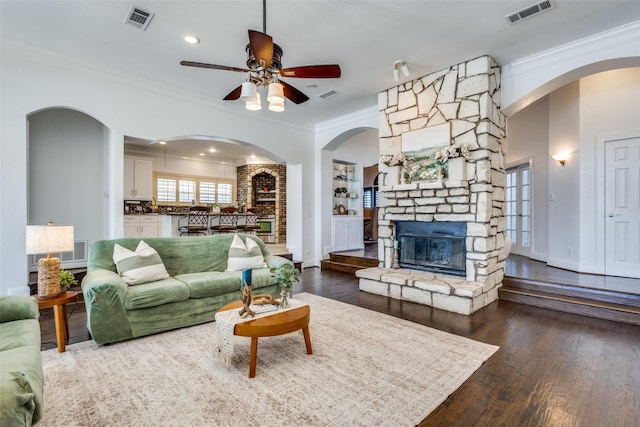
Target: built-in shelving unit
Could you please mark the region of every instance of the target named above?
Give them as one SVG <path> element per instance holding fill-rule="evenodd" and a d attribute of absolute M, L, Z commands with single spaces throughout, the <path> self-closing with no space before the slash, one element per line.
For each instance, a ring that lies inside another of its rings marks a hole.
<path fill-rule="evenodd" d="M 342 215 L 361 216 L 362 204 L 361 198 L 362 188 L 360 179 L 361 169 L 357 164 L 350 163 L 334 160 L 333 165 L 333 215 Z"/>
<path fill-rule="evenodd" d="M 359 164 L 334 160 L 333 163 L 333 180 L 332 184 L 333 196 L 332 247 L 334 251 L 338 251 L 363 248 L 362 194 L 362 184 L 361 180 L 362 172 L 362 168 Z"/>

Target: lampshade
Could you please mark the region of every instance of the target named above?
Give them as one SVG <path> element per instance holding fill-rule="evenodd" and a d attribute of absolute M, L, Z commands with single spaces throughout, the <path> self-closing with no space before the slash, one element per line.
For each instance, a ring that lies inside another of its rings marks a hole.
<path fill-rule="evenodd" d="M 275 82 L 268 85 L 268 95 L 267 100 L 270 102 L 284 102 L 284 98 L 283 85 L 280 83 Z"/>
<path fill-rule="evenodd" d="M 256 97 L 255 101 L 247 101 L 245 107 L 248 110 L 254 111 L 261 110 L 262 106 L 261 104 L 260 93 L 256 93 Z"/>
<path fill-rule="evenodd" d="M 54 298 L 60 294 L 60 259 L 51 256 L 51 253 L 66 252 L 74 251 L 74 228 L 70 225 L 54 225 L 51 221 L 48 225 L 28 225 L 26 229 L 26 254 L 39 254 L 48 253 L 47 258 L 40 258 L 38 261 L 38 295 L 39 299 Z"/>
<path fill-rule="evenodd" d="M 393 72 L 394 81 L 398 82 L 400 77 L 399 75 L 399 71 L 396 67 L 395 69 L 394 67 Z"/>
<path fill-rule="evenodd" d="M 71 225 L 53 225 L 51 222 L 50 225 L 27 225 L 26 232 L 26 254 L 33 254 L 56 253 L 63 252 L 69 252 L 74 250 L 74 227 Z"/>
<path fill-rule="evenodd" d="M 242 83 L 242 86 L 240 99 L 249 102 L 255 102 L 257 99 L 257 88 L 255 83 L 249 81 Z"/>
<path fill-rule="evenodd" d="M 285 109 L 284 101 L 282 102 L 270 102 L 269 105 L 269 109 L 270 111 L 279 112 L 283 112 Z"/>

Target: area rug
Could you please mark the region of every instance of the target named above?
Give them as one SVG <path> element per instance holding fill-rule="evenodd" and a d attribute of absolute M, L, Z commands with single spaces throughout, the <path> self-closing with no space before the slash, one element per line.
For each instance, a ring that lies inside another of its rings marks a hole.
<path fill-rule="evenodd" d="M 259 339 L 256 378 L 248 379 L 250 339 L 237 337 L 231 366 L 227 367 L 213 351 L 215 323 L 210 323 L 103 346 L 91 341 L 69 345 L 65 353 L 59 353 L 54 349 L 42 352 L 45 381 L 43 426 L 400 426 L 414 426 L 422 420 L 462 384 L 498 347 L 478 342 L 373 311 L 306 293 L 294 297 L 311 305 L 310 332 L 314 354 L 307 355 L 301 333 Z"/>

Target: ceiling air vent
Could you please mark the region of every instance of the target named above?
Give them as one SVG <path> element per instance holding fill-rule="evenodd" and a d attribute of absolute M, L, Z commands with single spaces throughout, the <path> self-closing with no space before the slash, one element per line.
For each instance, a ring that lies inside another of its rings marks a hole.
<path fill-rule="evenodd" d="M 324 99 L 327 99 L 335 96 L 339 94 L 340 93 L 335 90 L 330 90 L 326 92 L 319 95 L 317 96 Z"/>
<path fill-rule="evenodd" d="M 555 4 L 553 0 L 544 0 L 527 7 L 509 15 L 505 16 L 505 18 L 509 23 L 513 24 L 517 23 L 550 9 L 554 8 Z"/>
<path fill-rule="evenodd" d="M 132 25 L 139 29 L 146 30 L 150 22 L 154 15 L 153 13 L 147 11 L 142 9 L 135 6 L 132 6 L 125 19 L 125 23 Z"/>

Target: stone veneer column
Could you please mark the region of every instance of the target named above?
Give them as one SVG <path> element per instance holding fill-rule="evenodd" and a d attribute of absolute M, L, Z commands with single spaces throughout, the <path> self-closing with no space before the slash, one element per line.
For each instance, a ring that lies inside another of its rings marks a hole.
<path fill-rule="evenodd" d="M 381 155 L 401 154 L 401 135 L 406 132 L 444 123 L 451 122 L 453 141 L 469 144 L 470 157 L 467 163 L 467 181 L 423 182 L 398 185 L 398 167 L 390 167 L 380 163 L 379 168 L 384 177 L 381 186 L 381 206 L 379 215 L 379 257 L 383 267 L 390 268 L 394 232 L 393 221 L 459 221 L 467 223 L 467 281 L 483 283 L 486 290 L 500 285 L 504 276 L 505 264 L 504 244 L 506 226 L 505 209 L 505 174 L 504 157 L 505 119 L 500 109 L 500 69 L 491 57 L 484 56 L 448 68 L 390 89 L 378 94 L 380 151 Z"/>

